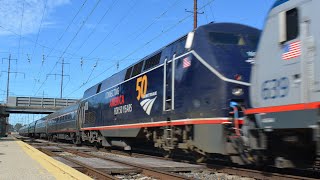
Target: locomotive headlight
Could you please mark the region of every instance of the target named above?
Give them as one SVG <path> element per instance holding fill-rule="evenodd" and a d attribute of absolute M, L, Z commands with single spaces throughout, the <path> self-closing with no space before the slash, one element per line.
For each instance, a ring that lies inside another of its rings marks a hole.
<path fill-rule="evenodd" d="M 232 94 L 236 96 L 240 96 L 244 94 L 242 93 L 244 93 L 242 88 L 238 87 L 232 89 Z"/>

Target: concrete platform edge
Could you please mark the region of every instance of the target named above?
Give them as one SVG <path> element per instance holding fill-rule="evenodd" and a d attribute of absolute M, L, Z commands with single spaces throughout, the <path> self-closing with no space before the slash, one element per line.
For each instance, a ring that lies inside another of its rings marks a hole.
<path fill-rule="evenodd" d="M 58 161 L 48 156 L 40 151 L 29 145 L 17 139 L 16 143 L 18 143 L 26 153 L 27 154 L 33 159 L 37 161 L 40 165 L 53 175 L 56 179 L 70 179 L 87 180 L 92 180 L 92 178 Z"/>

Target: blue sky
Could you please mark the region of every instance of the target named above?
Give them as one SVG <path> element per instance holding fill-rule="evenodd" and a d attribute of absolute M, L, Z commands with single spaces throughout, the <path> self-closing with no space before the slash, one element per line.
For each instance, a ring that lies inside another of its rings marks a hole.
<path fill-rule="evenodd" d="M 25 74 L 10 74 L 10 96 L 33 96 L 60 97 L 60 77 L 52 74 L 61 74 L 61 63 L 63 57 L 65 62 L 65 72 L 66 76 L 64 80 L 63 98 L 81 98 L 84 91 L 91 86 L 108 77 L 131 64 L 192 30 L 193 26 L 193 18 L 192 14 L 184 11 L 193 9 L 193 0 L 1 0 L 0 5 L 0 54 L 1 58 L 8 58 L 11 53 L 11 59 L 17 59 L 17 61 L 11 61 L 11 71 Z M 251 0 L 198 0 L 199 12 L 205 12 L 198 15 L 198 26 L 211 22 L 233 22 L 245 24 L 262 29 L 266 15 L 274 1 L 266 0 L 255 1 Z M 8 61 L 3 59 L 1 66 L 0 87 L 0 101 L 6 101 L 6 89 Z M 11 117 L 11 121 L 17 122 L 27 118 L 24 114 Z"/>

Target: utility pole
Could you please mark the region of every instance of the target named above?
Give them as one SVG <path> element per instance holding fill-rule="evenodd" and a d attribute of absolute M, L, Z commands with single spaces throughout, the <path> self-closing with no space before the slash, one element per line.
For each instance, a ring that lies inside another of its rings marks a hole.
<path fill-rule="evenodd" d="M 202 14 L 205 12 L 198 12 L 197 5 L 197 0 L 194 0 L 194 10 L 192 11 L 188 11 L 186 8 L 185 11 L 188 12 L 195 14 L 194 15 L 194 24 L 193 29 L 194 31 L 197 27 L 197 14 Z"/>
<path fill-rule="evenodd" d="M 25 74 L 21 72 L 11 72 L 11 61 L 17 61 L 17 59 L 13 59 L 11 58 L 11 54 L 9 54 L 9 58 L 2 58 L 2 62 L 3 64 L 3 60 L 8 60 L 8 67 L 7 71 L 1 71 L 1 73 L 3 72 L 7 73 L 7 82 L 6 97 L 6 102 L 8 102 L 9 95 L 10 85 L 10 73 L 20 74 L 24 74 L 24 78 L 25 76 Z"/>
<path fill-rule="evenodd" d="M 198 14 L 197 9 L 197 0 L 194 0 L 194 31 L 197 27 L 197 12 Z"/>
<path fill-rule="evenodd" d="M 6 102 L 8 103 L 9 92 L 9 88 L 10 76 L 10 70 L 11 58 L 11 54 L 9 55 L 8 64 L 7 79 L 7 87 Z"/>
<path fill-rule="evenodd" d="M 47 77 L 53 75 L 56 77 L 57 76 L 61 76 L 60 91 L 60 98 L 62 98 L 63 94 L 62 90 L 63 92 L 63 84 L 64 76 L 68 76 L 70 77 L 69 75 L 65 75 L 64 72 L 64 66 L 65 64 L 69 64 L 71 63 L 66 63 L 64 62 L 64 58 L 62 58 L 61 67 L 62 65 L 61 70 L 61 74 L 47 74 Z"/>
<path fill-rule="evenodd" d="M 60 97 L 62 100 L 62 95 L 63 91 L 62 93 L 63 85 L 63 81 L 64 77 L 63 79 L 64 73 L 64 58 L 62 58 L 62 61 L 61 66 L 62 64 L 61 72 L 62 76 L 61 74 L 61 80 L 60 93 Z"/>

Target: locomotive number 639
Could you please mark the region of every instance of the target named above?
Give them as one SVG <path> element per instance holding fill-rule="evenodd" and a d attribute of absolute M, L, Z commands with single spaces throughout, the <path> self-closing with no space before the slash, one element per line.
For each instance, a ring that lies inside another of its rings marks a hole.
<path fill-rule="evenodd" d="M 282 98 L 287 96 L 289 92 L 289 80 L 287 77 L 283 77 L 279 79 L 277 79 L 267 80 L 262 83 L 262 87 L 261 90 L 262 90 L 261 94 L 263 99 L 266 100 L 271 99 Z"/>

